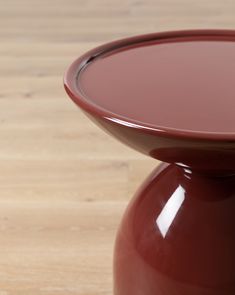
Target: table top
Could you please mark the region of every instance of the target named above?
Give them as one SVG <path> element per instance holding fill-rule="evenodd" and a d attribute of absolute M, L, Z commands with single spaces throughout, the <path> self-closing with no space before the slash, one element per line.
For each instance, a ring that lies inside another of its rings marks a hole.
<path fill-rule="evenodd" d="M 173 131 L 177 134 L 201 135 L 227 136 L 231 141 L 235 139 L 234 119 L 235 99 L 234 79 L 235 73 L 235 30 L 185 30 L 162 33 L 148 34 L 109 43 L 95 49 L 74 62 L 66 74 L 65 80 L 69 93 L 73 93 L 73 97 L 78 104 L 87 108 L 93 113 L 101 113 L 106 117 L 117 120 L 123 120 L 130 124 L 134 124 L 154 130 L 162 130 L 169 134 Z"/>
<path fill-rule="evenodd" d="M 68 98 L 63 89 L 62 76 L 66 67 L 78 56 L 97 45 L 123 37 L 157 31 L 189 28 L 234 28 L 235 24 L 234 14 L 235 2 L 214 0 L 213 7 L 209 1 L 137 0 L 126 1 L 122 0 L 73 0 L 69 1 L 57 0 L 46 1 L 12 0 L 2 2 L 0 13 L 0 52 L 1 68 L 0 79 L 1 83 L 0 96 L 0 161 L 1 165 L 0 192 L 0 295 L 51 295 L 55 294 L 82 295 L 112 295 L 112 252 L 116 230 L 126 204 L 144 177 L 150 172 L 157 162 L 146 157 L 120 144 L 93 125 Z"/>

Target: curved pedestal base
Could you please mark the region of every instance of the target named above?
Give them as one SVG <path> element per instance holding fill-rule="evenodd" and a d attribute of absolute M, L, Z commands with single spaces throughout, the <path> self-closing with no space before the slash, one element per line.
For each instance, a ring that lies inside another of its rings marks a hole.
<path fill-rule="evenodd" d="M 160 165 L 148 178 L 137 193 L 127 209 L 118 233 L 115 250 L 114 273 L 114 295 L 235 295 L 235 289 L 235 176 L 225 177 L 212 177 L 185 173 L 182 169 L 174 165 Z"/>

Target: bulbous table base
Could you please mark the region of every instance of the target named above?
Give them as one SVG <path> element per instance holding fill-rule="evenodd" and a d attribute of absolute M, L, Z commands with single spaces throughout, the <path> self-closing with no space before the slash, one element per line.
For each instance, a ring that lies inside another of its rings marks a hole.
<path fill-rule="evenodd" d="M 116 242 L 114 264 L 114 295 L 235 295 L 235 221 L 234 217 L 235 199 L 235 176 L 211 176 L 192 173 L 185 173 L 183 169 L 173 165 L 162 164 L 152 172 L 136 194 L 126 211 L 119 230 Z"/>

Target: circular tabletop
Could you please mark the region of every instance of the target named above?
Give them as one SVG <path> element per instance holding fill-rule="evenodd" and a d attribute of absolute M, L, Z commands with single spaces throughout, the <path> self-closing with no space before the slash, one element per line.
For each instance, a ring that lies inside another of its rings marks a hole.
<path fill-rule="evenodd" d="M 177 132 L 193 134 L 216 136 L 231 138 L 235 139 L 235 32 L 218 30 L 185 31 L 172 33 L 161 33 L 142 36 L 123 40 L 105 45 L 94 50 L 75 62 L 67 75 L 67 82 L 69 88 L 73 79 L 73 95 L 83 104 L 91 105 L 94 110 L 102 112 L 111 118 L 155 129 L 173 130 Z"/>

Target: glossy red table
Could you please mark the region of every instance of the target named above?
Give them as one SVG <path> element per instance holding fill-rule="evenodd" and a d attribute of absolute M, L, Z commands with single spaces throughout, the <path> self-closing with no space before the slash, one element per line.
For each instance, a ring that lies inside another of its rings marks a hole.
<path fill-rule="evenodd" d="M 68 68 L 64 79 L 65 89 L 74 102 L 97 124 L 107 132 L 129 146 L 165 163 L 153 171 L 140 188 L 126 210 L 117 236 L 114 259 L 114 295 L 235 295 L 235 30 L 193 30 L 186 31 L 164 32 L 129 38 L 106 44 L 88 52 L 78 59 Z"/>

